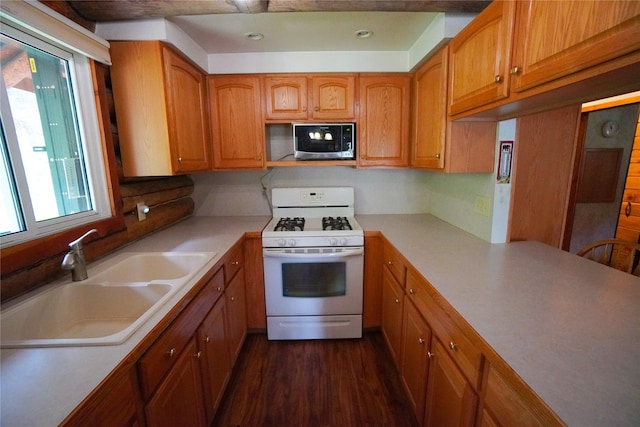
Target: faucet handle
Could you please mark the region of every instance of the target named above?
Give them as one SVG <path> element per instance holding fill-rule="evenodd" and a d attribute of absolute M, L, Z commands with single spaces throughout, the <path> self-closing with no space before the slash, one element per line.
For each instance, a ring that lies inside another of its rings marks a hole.
<path fill-rule="evenodd" d="M 97 229 L 91 229 L 77 239 L 69 243 L 70 250 L 77 251 L 82 249 L 82 242 L 84 238 L 93 233 L 97 233 Z"/>

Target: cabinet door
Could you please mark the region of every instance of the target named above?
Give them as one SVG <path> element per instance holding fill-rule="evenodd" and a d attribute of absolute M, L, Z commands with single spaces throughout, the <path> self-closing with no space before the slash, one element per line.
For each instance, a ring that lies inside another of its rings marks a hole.
<path fill-rule="evenodd" d="M 423 422 L 426 390 L 427 389 L 428 355 L 429 347 L 431 339 L 431 331 L 429 327 L 412 303 L 405 298 L 403 323 L 404 327 L 401 372 L 401 378 L 417 419 L 420 426 Z"/>
<path fill-rule="evenodd" d="M 226 318 L 225 299 L 220 299 L 207 316 L 197 331 L 198 346 L 201 351 L 201 361 L 203 380 L 203 387 L 207 424 L 210 425 L 213 420 L 215 413 L 231 373 L 231 368 L 228 344 L 226 334 Z"/>
<path fill-rule="evenodd" d="M 307 76 L 265 76 L 263 80 L 264 88 L 265 112 L 265 118 L 269 120 L 302 120 L 307 119 L 307 98 L 308 94 L 307 87 Z"/>
<path fill-rule="evenodd" d="M 246 334 L 247 329 L 246 312 L 246 295 L 244 277 L 244 271 L 242 268 L 234 277 L 231 281 L 226 291 L 226 300 L 228 315 L 228 328 L 227 333 L 228 335 L 229 349 L 232 365 L 235 361 L 242 347 Z"/>
<path fill-rule="evenodd" d="M 181 173 L 207 170 L 211 168 L 210 157 L 209 128 L 206 86 L 205 76 L 195 67 L 168 48 L 163 46 L 163 57 L 165 73 L 165 81 L 167 97 L 167 107 L 171 154 L 171 161 L 174 172 Z"/>
<path fill-rule="evenodd" d="M 355 118 L 355 75 L 332 75 L 330 76 L 314 76 L 311 78 L 312 84 L 312 106 L 313 104 L 312 118 L 325 120 L 329 119 L 334 120 L 351 119 Z"/>
<path fill-rule="evenodd" d="M 518 3 L 514 58 L 512 84 L 513 90 L 520 91 L 560 78 L 632 52 L 640 49 L 640 1 L 601 1 L 593 0 L 574 2 L 564 2 L 528 0 Z"/>
<path fill-rule="evenodd" d="M 494 1 L 483 11 L 451 41 L 450 46 L 449 72 L 450 72 L 449 114 L 454 115 L 496 101 L 507 98 L 509 94 L 509 75 L 512 40 L 512 32 L 516 2 L 510 1 Z"/>
<path fill-rule="evenodd" d="M 203 402 L 201 375 L 197 349 L 195 339 L 192 339 L 179 357 L 175 364 L 145 408 L 148 426 L 161 426 L 172 427 L 180 425 L 187 426 L 206 426 Z"/>
<path fill-rule="evenodd" d="M 403 75 L 396 76 L 380 75 L 367 75 L 359 77 L 359 90 L 360 104 L 357 134 L 357 147 L 360 159 L 358 165 L 363 166 L 408 166 L 410 87 L 410 77 Z"/>
<path fill-rule="evenodd" d="M 471 386 L 448 355 L 444 348 L 434 337 L 430 356 L 429 373 L 425 414 L 425 427 L 453 427 L 472 426 L 474 422 L 477 398 Z"/>
<path fill-rule="evenodd" d="M 265 143 L 261 101 L 260 78 L 256 76 L 209 76 L 208 81 L 211 112 L 213 155 L 214 169 L 239 169 L 262 168 L 264 163 L 263 155 Z"/>
<path fill-rule="evenodd" d="M 447 125 L 447 114 L 446 110 L 447 92 L 448 47 L 444 47 L 424 64 L 416 73 L 414 82 L 413 103 L 413 124 L 411 166 L 435 169 L 444 169 L 446 131 Z"/>
<path fill-rule="evenodd" d="M 383 273 L 382 296 L 382 333 L 396 365 L 398 368 L 400 361 L 401 344 L 402 332 L 403 302 L 403 290 L 393 277 L 388 268 L 385 267 Z"/>

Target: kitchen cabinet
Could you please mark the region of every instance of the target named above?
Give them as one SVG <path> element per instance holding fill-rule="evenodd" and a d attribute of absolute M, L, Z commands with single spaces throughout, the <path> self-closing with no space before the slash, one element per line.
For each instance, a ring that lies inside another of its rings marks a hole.
<path fill-rule="evenodd" d="M 275 74 L 263 76 L 265 112 L 265 119 L 269 121 L 304 121 L 308 120 L 319 121 L 336 120 L 343 121 L 355 119 L 355 104 L 356 74 Z"/>
<path fill-rule="evenodd" d="M 477 399 L 472 387 L 449 356 L 444 347 L 438 339 L 434 339 L 429 355 L 429 377 L 427 391 L 427 399 L 425 407 L 425 427 L 434 427 L 451 426 L 470 427 L 474 425 Z"/>
<path fill-rule="evenodd" d="M 507 98 L 509 94 L 509 73 L 512 44 L 511 39 L 513 32 L 516 2 L 510 1 L 493 1 L 469 24 L 458 33 L 450 42 L 449 75 L 449 114 L 453 115 L 496 101 Z"/>
<path fill-rule="evenodd" d="M 243 265 L 244 261 L 243 246 L 241 245 L 232 250 L 231 255 L 225 263 L 225 278 L 226 286 L 225 295 L 227 310 L 227 332 L 229 352 L 232 365 L 234 364 L 240 352 L 246 336 L 247 328 L 246 297 L 245 281 Z"/>
<path fill-rule="evenodd" d="M 402 352 L 401 371 L 401 379 L 419 425 L 423 425 L 426 392 L 427 388 L 427 377 L 429 365 L 429 360 L 431 337 L 431 329 L 410 300 L 405 299 L 404 305 L 403 324 Z"/>
<path fill-rule="evenodd" d="M 220 298 L 198 328 L 197 333 L 198 347 L 201 353 L 201 363 L 203 383 L 203 393 L 206 424 L 211 425 L 225 389 L 231 375 L 231 364 L 226 329 L 227 322 L 225 298 Z M 224 279 L 221 269 L 218 275 L 219 287 L 224 287 Z"/>
<path fill-rule="evenodd" d="M 384 268 L 383 274 L 382 293 L 382 305 L 381 330 L 396 366 L 400 367 L 401 347 L 403 310 L 404 294 L 401 286 L 393 276 L 389 268 Z"/>
<path fill-rule="evenodd" d="M 110 48 L 112 61 L 111 76 L 124 176 L 165 176 L 210 170 L 211 164 L 209 127 L 206 84 L 204 73 L 167 45 L 157 41 L 113 41 Z"/>
<path fill-rule="evenodd" d="M 302 75 L 288 75 L 267 75 L 263 77 L 264 98 L 265 106 L 265 120 L 306 120 L 308 117 L 308 90 L 307 77 Z"/>
<path fill-rule="evenodd" d="M 412 137 L 411 166 L 415 167 L 454 173 L 493 173 L 497 125 L 494 121 L 466 121 L 454 122 L 449 119 L 446 111 L 449 46 L 445 46 L 419 68 L 414 78 L 412 121 Z"/>
<path fill-rule="evenodd" d="M 192 338 L 179 356 L 155 395 L 151 399 L 145 409 L 148 426 L 161 426 L 172 427 L 178 425 L 195 426 L 206 426 L 199 361 L 201 354 L 197 349 L 195 338 Z"/>
<path fill-rule="evenodd" d="M 250 75 L 210 75 L 207 79 L 210 107 L 210 117 L 212 129 L 213 161 L 213 169 L 262 169 L 264 165 L 265 133 L 262 111 L 261 84 L 260 76 Z"/>
<path fill-rule="evenodd" d="M 409 75 L 368 74 L 359 76 L 359 107 L 357 136 L 358 166 L 408 166 L 409 151 L 410 79 Z"/>
<path fill-rule="evenodd" d="M 512 90 L 519 92 L 535 87 L 623 56 L 640 49 L 640 1 L 620 1 L 610 2 L 593 0 L 576 2 L 553 2 L 534 0 L 519 2 L 517 7 L 513 62 L 510 68 Z"/>

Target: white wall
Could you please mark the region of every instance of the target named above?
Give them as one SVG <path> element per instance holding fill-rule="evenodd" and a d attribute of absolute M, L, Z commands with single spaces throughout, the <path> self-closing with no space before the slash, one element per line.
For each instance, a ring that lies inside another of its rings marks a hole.
<path fill-rule="evenodd" d="M 356 214 L 421 213 L 429 213 L 429 194 L 427 182 L 431 174 L 421 171 L 402 169 L 358 169 L 351 167 L 335 167 L 310 166 L 306 167 L 284 167 L 274 168 L 268 172 L 220 172 L 192 175 L 195 185 L 193 197 L 196 205 L 195 216 L 271 215 L 270 207 L 262 190 L 261 180 L 265 185 L 268 195 L 272 187 L 341 186 L 352 186 L 356 189 Z"/>

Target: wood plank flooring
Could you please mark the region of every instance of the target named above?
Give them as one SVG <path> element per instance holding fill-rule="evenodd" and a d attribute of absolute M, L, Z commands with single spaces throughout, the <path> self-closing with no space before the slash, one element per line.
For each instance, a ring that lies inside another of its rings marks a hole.
<path fill-rule="evenodd" d="M 413 427 L 417 426 L 398 375 L 380 333 L 369 332 L 361 339 L 290 341 L 268 341 L 265 334 L 248 335 L 229 386 L 218 411 L 214 426 L 227 427 L 291 426 L 322 427 L 374 426 Z"/>

